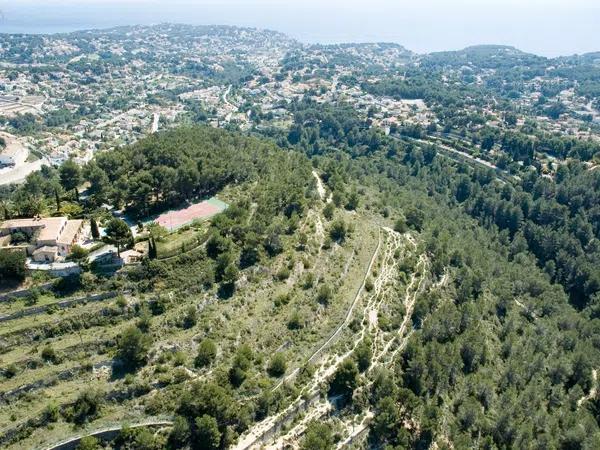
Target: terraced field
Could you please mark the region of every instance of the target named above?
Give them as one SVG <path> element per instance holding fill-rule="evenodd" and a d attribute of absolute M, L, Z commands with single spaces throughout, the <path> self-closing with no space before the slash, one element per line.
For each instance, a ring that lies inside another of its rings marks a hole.
<path fill-rule="evenodd" d="M 1 357 L 0 400 L 3 412 L 0 422 L 0 444 L 6 448 L 39 448 L 76 436 L 115 426 L 140 423 L 156 416 L 168 421 L 174 400 L 188 383 L 221 377 L 221 368 L 229 365 L 241 343 L 251 340 L 257 362 L 237 394 L 241 402 L 251 401 L 264 388 L 276 391 L 297 381 L 303 392 L 314 392 L 314 387 L 328 377 L 338 364 L 330 359 L 354 341 L 347 325 L 358 316 L 376 311 L 373 298 L 381 299 L 384 286 L 393 282 L 396 261 L 408 240 L 374 224 L 371 218 L 339 211 L 353 228 L 344 245 L 332 244 L 326 235 L 330 222 L 319 212 L 326 202 L 324 197 L 305 217 L 297 233 L 284 237 L 286 251 L 259 268 L 243 274 L 232 298 L 220 300 L 216 288 L 198 291 L 192 282 L 182 287 L 170 286 L 147 294 L 115 290 L 96 297 L 79 294 L 64 299 L 45 294 L 33 305 L 27 306 L 23 300 L 0 305 L 5 321 L 0 332 Z M 140 316 L 159 301 L 165 309 L 152 315 L 147 333 L 152 339 L 147 365 L 133 375 L 124 376 L 115 357 L 118 339 L 125 329 L 140 322 Z M 89 391 L 102 397 L 102 407 L 96 416 L 77 424 L 68 419 L 72 407 Z M 194 361 L 199 342 L 208 336 L 219 344 L 218 364 L 211 370 L 195 368 Z M 276 353 L 286 354 L 287 373 L 282 379 L 265 377 L 265 364 Z M 314 300 L 321 285 L 331 286 L 333 295 L 325 305 Z M 310 384 L 299 375 L 308 364 L 319 368 Z M 375 277 L 375 290 L 366 301 L 365 282 Z M 197 316 L 193 326 L 182 325 L 191 308 Z M 301 320 L 298 327 L 289 326 L 292 315 Z M 309 236 L 307 244 L 297 242 L 301 233 Z M 175 261 L 172 266 L 176 272 L 181 262 Z M 287 268 L 285 278 L 280 275 L 283 268 Z M 286 400 L 293 408 L 293 397 Z M 373 326 L 369 320 L 364 326 Z"/>

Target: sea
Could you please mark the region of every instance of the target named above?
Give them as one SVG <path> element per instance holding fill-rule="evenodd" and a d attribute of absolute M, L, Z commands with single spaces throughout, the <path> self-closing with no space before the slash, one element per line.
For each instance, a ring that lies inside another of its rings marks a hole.
<path fill-rule="evenodd" d="M 568 2 L 553 0 L 488 0 L 484 1 L 462 0 L 278 0 L 0 0 L 0 33 L 61 33 L 79 30 L 105 28 L 122 25 L 151 24 L 166 22 L 211 25 L 232 25 L 271 29 L 282 32 L 305 43 L 372 42 L 396 42 L 415 52 L 423 52 L 460 49 L 470 45 L 485 44 L 512 45 L 522 50 L 546 56 L 568 55 L 600 50 L 600 0 L 572 0 Z"/>

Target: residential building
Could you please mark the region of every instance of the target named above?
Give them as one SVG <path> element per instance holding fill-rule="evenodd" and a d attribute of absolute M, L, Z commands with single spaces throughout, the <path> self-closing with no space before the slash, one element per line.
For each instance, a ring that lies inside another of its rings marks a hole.
<path fill-rule="evenodd" d="M 9 220 L 0 224 L 0 237 L 15 236 L 18 232 L 24 241 L 18 242 L 3 240 L 5 246 L 18 246 L 26 248 L 28 254 L 37 262 L 54 262 L 67 256 L 79 239 L 83 228 L 83 220 L 70 220 L 65 217 L 44 218 L 36 217 L 34 218 Z"/>

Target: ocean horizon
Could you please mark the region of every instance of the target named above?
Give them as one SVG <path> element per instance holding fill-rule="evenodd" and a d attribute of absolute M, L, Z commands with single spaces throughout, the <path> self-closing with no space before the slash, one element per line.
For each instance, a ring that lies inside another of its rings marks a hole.
<path fill-rule="evenodd" d="M 540 9 L 529 5 L 523 5 L 523 16 L 514 17 L 503 8 L 487 10 L 484 17 L 480 8 L 472 8 L 459 14 L 449 5 L 439 4 L 440 14 L 432 16 L 429 10 L 380 0 L 373 0 L 367 12 L 352 7 L 340 8 L 336 1 L 315 5 L 309 0 L 301 4 L 289 4 L 274 2 L 216 2 L 207 0 L 191 3 L 181 0 L 174 0 L 168 3 L 146 0 L 111 2 L 88 0 L 84 4 L 71 0 L 39 4 L 32 0 L 24 0 L 18 3 L 0 0 L 0 33 L 51 34 L 129 25 L 148 25 L 167 22 L 197 25 L 230 25 L 275 30 L 305 43 L 378 42 L 393 42 L 419 53 L 448 50 L 457 50 L 471 45 L 486 44 L 510 45 L 525 51 L 544 56 L 554 56 L 578 54 L 600 50 L 600 30 L 597 26 L 597 19 L 600 15 L 600 4 L 578 9 L 564 7 Z M 561 30 L 561 39 L 556 40 L 556 30 Z M 530 20 L 534 13 L 536 20 Z"/>

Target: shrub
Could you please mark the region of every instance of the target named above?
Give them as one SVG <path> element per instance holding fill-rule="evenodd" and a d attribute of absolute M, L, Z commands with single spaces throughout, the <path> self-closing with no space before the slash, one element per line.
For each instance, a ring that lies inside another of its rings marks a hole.
<path fill-rule="evenodd" d="M 127 369 L 136 369 L 146 362 L 147 356 L 151 343 L 151 337 L 144 333 L 136 326 L 132 326 L 123 331 L 118 340 L 117 349 L 117 356 L 123 363 Z"/>
<path fill-rule="evenodd" d="M 196 368 L 200 368 L 209 366 L 213 363 L 216 358 L 217 354 L 217 347 L 215 343 L 212 339 L 203 339 L 198 348 L 198 352 L 194 362 Z"/>
<path fill-rule="evenodd" d="M 96 450 L 100 448 L 99 442 L 98 439 L 93 436 L 86 436 L 81 439 L 79 444 L 77 448 L 79 450 Z"/>
<path fill-rule="evenodd" d="M 173 423 L 173 427 L 169 436 L 169 441 L 171 448 L 181 448 L 185 446 L 189 439 L 190 435 L 190 428 L 188 422 L 184 417 L 180 416 L 176 416 Z"/>
<path fill-rule="evenodd" d="M 34 287 L 29 290 L 29 292 L 25 298 L 25 301 L 24 301 L 27 306 L 31 306 L 37 303 L 39 299 L 41 296 L 41 292 L 38 288 Z"/>
<path fill-rule="evenodd" d="M 118 307 L 122 309 L 124 309 L 128 304 L 127 299 L 122 295 L 117 296 L 117 297 L 115 302 Z"/>
<path fill-rule="evenodd" d="M 308 237 L 306 233 L 302 232 L 301 232 L 298 237 L 298 247 L 297 245 L 298 250 L 303 251 L 305 250 L 308 243 Z"/>
<path fill-rule="evenodd" d="M 178 351 L 173 354 L 173 365 L 177 367 L 177 366 L 181 366 L 185 365 L 187 358 L 185 353 L 181 351 Z"/>
<path fill-rule="evenodd" d="M 294 311 L 290 317 L 287 324 L 288 329 L 293 330 L 297 330 L 303 328 L 303 321 L 298 311 Z"/>
<path fill-rule="evenodd" d="M 282 294 L 277 296 L 274 301 L 274 306 L 277 308 L 287 305 L 290 302 L 291 298 L 289 293 L 285 293 L 287 294 Z"/>
<path fill-rule="evenodd" d="M 189 372 L 183 367 L 176 367 L 173 371 L 172 376 L 172 380 L 174 384 L 180 384 L 189 379 L 190 377 Z"/>
<path fill-rule="evenodd" d="M 271 232 L 266 237 L 263 245 L 267 253 L 270 257 L 274 257 L 283 251 L 283 244 L 279 235 L 275 232 Z"/>
<path fill-rule="evenodd" d="M 213 417 L 206 414 L 195 419 L 195 426 L 193 432 L 193 440 L 196 442 L 201 443 L 200 448 L 207 450 L 216 450 L 220 448 L 221 438 L 221 433 L 219 429 L 217 420 Z"/>
<path fill-rule="evenodd" d="M 82 424 L 90 420 L 92 420 L 98 417 L 103 403 L 103 396 L 98 390 L 88 390 L 81 393 L 75 402 L 73 406 L 69 408 L 66 414 L 66 419 L 77 424 Z"/>
<path fill-rule="evenodd" d="M 280 377 L 286 372 L 287 366 L 287 362 L 284 355 L 281 353 L 276 353 L 270 362 L 269 366 L 267 370 L 270 376 L 275 377 Z"/>
<path fill-rule="evenodd" d="M 425 218 L 425 216 L 422 210 L 415 208 L 411 208 L 406 215 L 406 222 L 409 227 L 415 230 L 421 232 Z"/>
<path fill-rule="evenodd" d="M 394 226 L 394 230 L 399 233 L 405 233 L 408 229 L 406 221 L 406 219 L 404 216 L 400 216 L 395 222 Z"/>
<path fill-rule="evenodd" d="M 235 365 L 230 368 L 228 376 L 229 380 L 230 383 L 235 387 L 239 387 L 245 380 L 247 376 L 247 375 L 246 371 Z"/>
<path fill-rule="evenodd" d="M 195 326 L 197 322 L 198 311 L 197 310 L 196 306 L 192 305 L 191 305 L 187 308 L 185 316 L 183 320 L 182 325 L 184 329 L 189 329 Z"/>
<path fill-rule="evenodd" d="M 6 378 L 13 378 L 18 372 L 18 367 L 13 363 L 6 367 L 5 371 L 4 369 L 4 374 Z"/>
<path fill-rule="evenodd" d="M 233 386 L 238 387 L 244 382 L 247 376 L 247 371 L 250 369 L 253 358 L 253 353 L 251 348 L 247 345 L 243 344 L 238 349 L 231 368 L 229 372 L 229 381 Z"/>
<path fill-rule="evenodd" d="M 300 447 L 301 450 L 329 450 L 334 448 L 334 440 L 331 428 L 328 424 L 313 421 L 308 426 L 305 435 Z"/>
<path fill-rule="evenodd" d="M 355 210 L 358 208 L 360 201 L 358 194 L 358 193 L 355 188 L 351 191 L 351 192 L 346 202 L 345 207 L 348 210 Z"/>
<path fill-rule="evenodd" d="M 157 434 L 145 427 L 132 428 L 125 425 L 120 432 L 118 437 L 113 441 L 114 448 L 145 450 L 157 450 L 163 448 L 165 443 L 161 435 Z"/>
<path fill-rule="evenodd" d="M 282 267 L 277 273 L 276 277 L 279 281 L 283 281 L 289 278 L 290 274 L 290 270 L 286 267 Z"/>
<path fill-rule="evenodd" d="M 313 287 L 315 282 L 315 278 L 316 278 L 313 272 L 308 272 L 305 277 L 302 285 L 303 289 L 307 290 L 312 288 Z"/>
<path fill-rule="evenodd" d="M 49 423 L 58 421 L 60 416 L 60 410 L 57 404 L 55 403 L 51 403 L 46 406 L 46 407 L 43 414 L 45 422 Z"/>
<path fill-rule="evenodd" d="M 335 207 L 333 203 L 329 203 L 324 207 L 323 212 L 324 217 L 328 220 L 330 220 L 333 218 L 335 210 Z"/>
<path fill-rule="evenodd" d="M 23 244 L 26 244 L 30 242 L 31 237 L 27 235 L 27 234 L 20 231 L 19 231 L 12 233 L 10 236 L 10 244 L 15 246 Z"/>
<path fill-rule="evenodd" d="M 342 220 L 337 220 L 333 222 L 329 231 L 329 235 L 333 241 L 341 243 L 345 240 L 347 236 L 348 230 L 346 223 Z"/>
<path fill-rule="evenodd" d="M 149 307 L 148 303 L 142 303 L 138 310 L 138 316 L 137 327 L 141 330 L 145 332 L 149 330 L 151 325 L 152 319 L 152 314 Z"/>
<path fill-rule="evenodd" d="M 336 371 L 330 383 L 330 388 L 329 390 L 332 395 L 341 395 L 347 398 L 351 397 L 354 390 L 357 386 L 358 382 L 358 376 L 359 372 L 356 363 L 351 359 L 346 359 L 341 364 Z"/>
<path fill-rule="evenodd" d="M 372 354 L 371 343 L 370 339 L 367 338 L 357 346 L 354 352 L 353 357 L 357 364 L 360 372 L 366 371 L 369 367 L 371 363 Z"/>
<path fill-rule="evenodd" d="M 319 289 L 318 293 L 317 294 L 317 301 L 322 304 L 327 306 L 330 302 L 333 296 L 333 291 L 332 287 L 328 284 L 322 284 Z"/>
<path fill-rule="evenodd" d="M 59 359 L 54 349 L 50 346 L 47 346 L 42 349 L 41 356 L 44 361 L 53 363 L 54 364 L 59 362 Z"/>

